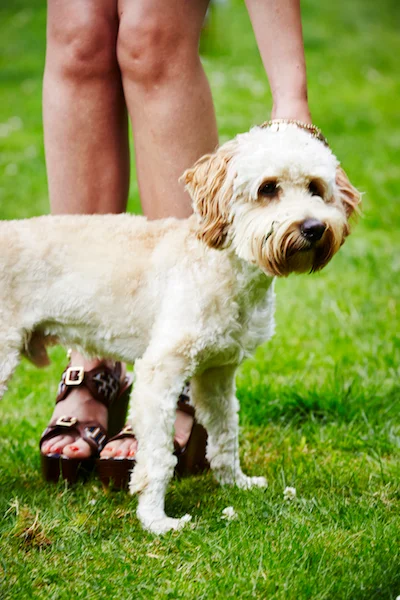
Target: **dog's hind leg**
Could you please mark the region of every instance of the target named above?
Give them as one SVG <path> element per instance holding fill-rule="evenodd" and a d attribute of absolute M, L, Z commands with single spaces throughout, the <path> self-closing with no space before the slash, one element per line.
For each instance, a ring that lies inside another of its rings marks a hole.
<path fill-rule="evenodd" d="M 249 477 L 242 472 L 239 457 L 239 446 L 238 442 L 239 422 L 238 414 L 239 404 L 235 394 L 235 380 L 236 366 L 223 367 L 210 369 L 201 374 L 194 377 L 191 382 L 191 392 L 192 400 L 196 410 L 196 417 L 208 431 L 207 457 L 216 479 L 222 484 L 234 485 L 246 489 L 254 486 L 267 487 L 267 480 L 263 477 Z"/>
<path fill-rule="evenodd" d="M 144 528 L 156 534 L 161 534 L 173 529 L 180 529 L 190 518 L 189 514 L 179 518 L 170 518 L 165 514 L 164 503 L 167 485 L 172 477 L 177 460 L 173 453 L 173 431 L 177 398 L 183 387 L 187 374 L 180 358 L 165 356 L 157 358 L 146 356 L 135 363 L 135 384 L 131 402 L 130 420 L 138 441 L 138 450 L 136 456 L 136 463 L 130 479 L 130 493 L 139 492 L 137 515 Z"/>
<path fill-rule="evenodd" d="M 7 388 L 7 384 L 19 362 L 20 358 L 20 352 L 22 340 L 18 334 L 16 333 L 7 332 L 7 336 L 3 335 L 0 335 L 0 399 L 2 398 Z"/>

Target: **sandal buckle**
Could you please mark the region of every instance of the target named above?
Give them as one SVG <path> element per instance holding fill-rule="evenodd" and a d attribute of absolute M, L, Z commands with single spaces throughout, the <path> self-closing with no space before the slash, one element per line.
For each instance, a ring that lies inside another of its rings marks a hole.
<path fill-rule="evenodd" d="M 84 369 L 83 365 L 78 367 L 68 367 L 65 374 L 65 379 L 64 381 L 65 385 L 76 386 L 80 385 L 84 378 Z"/>
<path fill-rule="evenodd" d="M 133 433 L 133 429 L 131 425 L 130 424 L 126 424 L 121 431 L 120 434 Z"/>
<path fill-rule="evenodd" d="M 77 419 L 74 417 L 68 417 L 64 415 L 64 416 L 59 417 L 56 422 L 56 426 L 70 427 L 74 426 L 77 422 Z"/>

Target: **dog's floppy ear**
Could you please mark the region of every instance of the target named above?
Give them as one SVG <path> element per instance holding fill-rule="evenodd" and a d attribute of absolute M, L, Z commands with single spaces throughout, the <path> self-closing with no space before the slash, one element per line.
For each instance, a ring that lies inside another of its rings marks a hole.
<path fill-rule="evenodd" d="M 222 248 L 226 240 L 230 223 L 229 210 L 229 205 L 232 195 L 232 182 L 227 180 L 227 174 L 229 163 L 233 155 L 233 143 L 227 143 L 212 154 L 206 155 L 199 159 L 192 168 L 187 170 L 182 177 L 186 187 L 192 198 L 194 211 L 200 218 L 198 237 L 210 246 L 216 248 Z"/>
<path fill-rule="evenodd" d="M 357 208 L 361 201 L 361 194 L 350 182 L 344 170 L 339 166 L 336 169 L 336 183 L 339 193 L 340 198 L 345 208 L 347 217 L 348 219 Z"/>

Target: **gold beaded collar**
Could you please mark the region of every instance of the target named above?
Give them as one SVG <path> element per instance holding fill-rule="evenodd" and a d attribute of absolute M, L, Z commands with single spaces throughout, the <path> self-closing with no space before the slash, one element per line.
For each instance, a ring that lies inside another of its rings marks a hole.
<path fill-rule="evenodd" d="M 329 147 L 328 141 L 322 133 L 320 129 L 314 125 L 302 122 L 298 120 L 286 119 L 275 119 L 264 122 L 259 126 L 262 128 L 269 128 L 273 131 L 283 131 L 287 125 L 294 125 L 301 129 L 302 129 L 320 141 L 326 146 Z"/>

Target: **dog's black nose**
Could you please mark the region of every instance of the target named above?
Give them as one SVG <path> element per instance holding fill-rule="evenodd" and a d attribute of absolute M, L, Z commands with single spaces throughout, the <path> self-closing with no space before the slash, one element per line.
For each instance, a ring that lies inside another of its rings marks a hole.
<path fill-rule="evenodd" d="M 300 230 L 302 235 L 307 241 L 312 242 L 316 242 L 321 239 L 326 229 L 326 225 L 320 221 L 313 219 L 306 219 L 300 226 Z"/>

